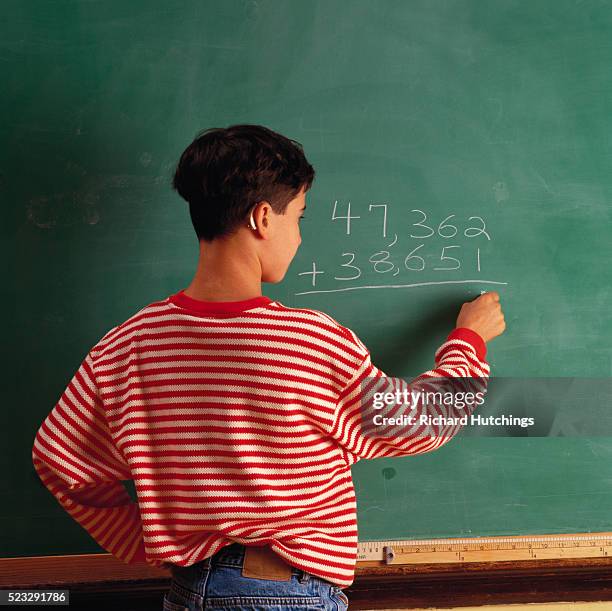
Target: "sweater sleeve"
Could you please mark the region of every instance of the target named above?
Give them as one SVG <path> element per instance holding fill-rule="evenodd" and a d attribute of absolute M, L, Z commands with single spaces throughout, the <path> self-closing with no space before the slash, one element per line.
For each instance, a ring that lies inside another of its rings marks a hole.
<path fill-rule="evenodd" d="M 113 441 L 96 385 L 91 354 L 88 354 L 59 400 L 36 433 L 32 451 L 33 465 L 43 483 L 60 504 L 91 536 L 103 548 L 125 563 L 145 562 L 145 554 L 140 513 L 137 504 L 132 501 L 122 481 L 132 479 L 129 467 Z"/>
<path fill-rule="evenodd" d="M 372 398 L 375 392 L 391 393 L 435 393 L 429 396 L 441 397 L 438 393 L 452 392 L 455 398 L 460 393 L 485 393 L 490 369 L 485 360 L 486 346 L 481 337 L 471 329 L 459 328 L 451 332 L 444 343 L 435 351 L 435 368 L 423 373 L 411 382 L 388 376 L 374 365 L 368 352 L 350 381 L 345 386 L 338 398 L 331 435 L 347 453 L 346 459 L 351 465 L 363 458 L 395 457 L 427 453 L 439 448 L 455 436 L 462 427 L 462 423 L 448 424 L 449 419 L 458 415 L 470 415 L 477 406 L 476 402 L 459 410 L 452 404 L 448 405 L 440 400 L 417 403 L 412 407 L 398 405 L 384 411 L 384 417 L 413 416 L 415 424 L 372 426 L 372 416 L 377 411 L 372 409 Z M 437 419 L 441 424 L 420 424 L 421 415 L 427 420 L 442 416 L 447 422 Z"/>

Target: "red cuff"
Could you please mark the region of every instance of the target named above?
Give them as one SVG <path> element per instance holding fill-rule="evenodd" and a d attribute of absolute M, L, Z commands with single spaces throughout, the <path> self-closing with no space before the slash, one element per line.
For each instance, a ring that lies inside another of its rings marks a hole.
<path fill-rule="evenodd" d="M 472 345 L 476 352 L 476 354 L 479 360 L 484 360 L 486 356 L 487 348 L 483 338 L 476 332 L 468 328 L 456 328 L 448 335 L 447 340 L 456 339 L 464 341 Z"/>

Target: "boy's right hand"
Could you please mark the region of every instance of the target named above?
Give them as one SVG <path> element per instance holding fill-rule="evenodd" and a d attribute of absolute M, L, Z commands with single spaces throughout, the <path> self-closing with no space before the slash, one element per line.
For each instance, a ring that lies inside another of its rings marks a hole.
<path fill-rule="evenodd" d="M 506 327 L 503 314 L 499 300 L 499 294 L 493 291 L 484 294 L 472 301 L 463 304 L 457 319 L 457 327 L 468 328 L 479 334 L 486 343 L 504 332 Z"/>

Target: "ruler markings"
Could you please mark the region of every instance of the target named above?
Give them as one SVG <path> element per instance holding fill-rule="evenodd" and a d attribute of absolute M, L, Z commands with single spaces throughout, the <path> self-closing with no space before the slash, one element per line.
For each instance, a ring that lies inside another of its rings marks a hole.
<path fill-rule="evenodd" d="M 441 539 L 372 541 L 359 542 L 357 561 L 382 561 L 388 564 L 407 564 L 457 562 L 479 562 L 530 559 L 548 559 L 602 557 L 612 556 L 612 533 L 604 533 L 555 535 L 538 535 Z"/>

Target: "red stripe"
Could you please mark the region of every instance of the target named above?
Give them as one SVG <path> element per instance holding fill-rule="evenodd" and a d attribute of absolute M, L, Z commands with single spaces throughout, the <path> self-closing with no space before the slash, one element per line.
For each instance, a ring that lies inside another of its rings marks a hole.
<path fill-rule="evenodd" d="M 228 321 L 217 321 L 207 322 L 206 327 L 224 329 L 221 333 L 202 331 L 202 320 L 180 320 L 181 336 L 214 339 L 226 339 L 230 337 L 234 337 L 250 339 L 263 337 L 276 340 L 285 332 L 329 344 L 340 351 L 360 360 L 363 356 L 348 343 L 346 335 L 342 334 L 337 336 L 344 341 L 339 341 L 325 333 L 310 329 L 296 326 L 306 321 L 295 320 L 291 321 L 284 320 L 285 324 L 270 324 L 262 323 L 258 320 L 241 320 L 240 331 L 228 331 Z M 123 337 L 130 337 L 135 333 L 144 329 L 149 330 L 159 329 L 171 326 L 177 326 L 177 321 L 171 317 L 158 321 L 145 321 L 141 324 L 134 325 L 113 337 L 112 343 Z M 265 335 L 244 332 L 249 329 L 260 331 L 265 330 L 273 332 Z M 171 337 L 177 332 L 169 331 L 164 333 L 151 333 L 150 337 L 164 336 L 168 333 Z M 184 330 L 186 329 L 195 329 L 195 332 Z M 104 351 L 100 351 L 99 358 L 103 355 Z M 114 345 L 110 350 L 117 349 Z"/>
<path fill-rule="evenodd" d="M 180 355 L 168 354 L 162 357 L 130 358 L 127 363 L 99 374 L 105 376 L 118 376 L 122 375 L 131 368 L 137 368 L 142 375 L 154 374 L 157 370 L 161 372 L 167 370 L 178 373 L 192 371 L 193 367 L 182 365 L 178 367 L 149 367 L 144 370 L 144 365 L 167 364 L 179 362 L 183 363 L 191 361 L 198 362 L 209 362 L 213 363 L 200 368 L 213 371 L 224 368 L 215 366 L 219 364 L 219 355 L 203 354 Z M 266 358 L 231 355 L 231 363 L 246 363 L 260 368 L 277 367 L 283 367 L 290 371 L 301 372 L 309 381 L 311 375 L 327 379 L 328 385 L 338 389 L 343 388 L 343 383 L 338 384 L 338 376 L 331 376 L 328 372 L 300 363 L 290 363 L 286 361 L 273 359 L 266 354 Z M 248 375 L 253 375 L 255 369 L 244 368 L 244 372 Z M 343 371 L 343 381 L 348 379 Z M 116 361 L 125 361 L 124 356 Z"/>
<path fill-rule="evenodd" d="M 183 359 L 187 360 L 191 357 L 195 356 L 194 360 L 203 360 L 210 359 L 218 361 L 226 355 L 221 354 L 207 355 L 204 351 L 210 352 L 213 348 L 191 343 L 177 341 L 172 343 L 139 346 L 139 354 L 168 351 L 176 354 L 182 351 L 196 352 L 201 351 L 201 355 L 185 355 Z M 276 347 L 265 347 L 265 354 L 272 354 L 276 357 L 287 357 L 305 360 L 311 365 L 316 365 L 323 367 L 322 374 L 327 374 L 327 370 L 344 378 L 344 383 L 351 377 L 332 360 L 315 357 L 298 350 Z M 254 343 L 251 345 L 215 345 L 214 350 L 222 352 L 236 351 L 240 349 L 246 352 L 254 352 L 263 350 Z M 121 355 L 96 362 L 99 371 L 100 367 L 105 367 L 119 360 L 124 360 L 126 355 Z M 153 356 L 154 362 L 165 362 L 165 356 Z M 224 358 L 234 362 L 235 357 L 231 355 Z M 129 347 L 129 342 L 125 341 L 125 347 Z M 261 364 L 265 366 L 266 361 L 262 359 Z"/>
<path fill-rule="evenodd" d="M 342 491 L 329 494 L 319 491 L 309 494 L 296 494 L 291 496 L 267 494 L 266 498 L 270 502 L 275 502 L 280 500 L 297 502 L 302 501 L 301 507 L 312 509 L 319 509 L 323 503 L 350 503 L 354 498 L 349 491 Z M 178 500 L 173 497 L 165 497 L 164 501 L 172 504 L 172 506 L 149 509 L 143 506 L 140 511 L 143 516 L 151 513 L 155 515 L 176 514 L 174 513 L 201 515 L 201 507 L 189 507 L 182 505 L 180 501 L 186 502 L 185 499 Z M 216 495 L 209 495 L 204 499 L 207 504 L 226 502 L 230 504 L 237 503 L 241 507 L 240 512 L 246 511 L 246 503 L 253 503 L 253 498 L 247 497 L 218 494 Z M 268 506 L 247 508 L 252 515 L 267 515 L 297 509 L 293 505 L 286 504 L 277 506 L 273 513 Z M 303 502 L 317 498 L 315 502 Z"/>
<path fill-rule="evenodd" d="M 171 385 L 174 389 L 166 393 L 158 392 L 151 392 L 140 394 L 135 396 L 157 398 L 161 396 L 197 396 L 205 391 L 212 396 L 236 396 L 246 398 L 255 397 L 260 394 L 248 394 L 239 392 L 227 393 L 212 388 L 208 390 L 207 387 L 225 385 L 240 386 L 247 389 L 256 389 L 263 392 L 278 393 L 285 392 L 286 397 L 279 397 L 280 402 L 286 403 L 295 395 L 301 394 L 313 399 L 335 402 L 335 396 L 328 394 L 317 392 L 308 388 L 302 388 L 292 391 L 290 387 L 286 388 L 275 384 L 268 384 L 262 381 L 236 380 L 232 378 L 224 378 L 220 376 L 215 378 L 211 378 L 164 380 L 154 380 L 133 382 L 119 388 L 113 388 L 110 392 L 100 393 L 101 400 L 109 402 L 116 397 L 125 396 L 128 391 L 139 389 L 158 388 Z M 200 388 L 196 391 L 187 390 L 183 391 L 174 391 L 175 386 L 186 386 L 192 385 Z M 180 395 L 179 392 L 195 394 Z M 129 401 L 134 397 L 130 396 Z"/>
<path fill-rule="evenodd" d="M 228 374 L 238 376 L 256 376 L 257 372 L 246 368 L 221 366 L 217 367 L 166 367 L 154 368 L 140 371 L 140 380 L 150 376 L 156 376 L 177 374 L 177 377 L 139 383 L 137 382 L 130 384 L 132 388 L 152 386 L 160 384 L 177 383 L 189 384 L 200 383 L 212 383 L 212 379 L 208 378 L 204 381 L 200 378 L 192 377 L 180 377 L 181 374 L 206 374 L 213 375 Z M 292 382 L 316 386 L 337 395 L 337 389 L 332 385 L 318 381 L 314 383 L 309 375 L 299 376 L 290 374 L 285 372 L 279 373 L 267 370 L 266 379 L 280 380 L 284 383 Z M 101 382 L 97 385 L 99 389 L 123 387 L 133 378 L 128 374 L 105 382 Z M 261 382 L 248 382 L 256 387 L 261 387 Z M 270 383 L 269 388 L 279 388 Z M 317 372 L 314 369 L 311 373 Z"/>
<path fill-rule="evenodd" d="M 194 339 L 214 345 L 215 350 L 235 350 L 239 347 L 244 348 L 249 344 L 215 344 L 214 340 L 229 340 L 251 342 L 255 349 L 263 342 L 279 344 L 283 339 L 288 342 L 289 338 L 272 333 L 264 335 L 255 333 L 235 332 L 227 332 L 222 335 L 217 333 L 209 333 L 205 331 L 192 332 L 184 330 L 179 332 L 171 331 L 156 333 L 139 333 L 137 337 L 139 342 L 156 341 L 167 339 Z M 331 350 L 326 344 L 334 344 L 330 341 L 323 343 L 316 343 L 307 339 L 291 338 L 291 343 L 299 348 L 312 350 L 344 363 L 348 367 L 352 367 L 355 361 L 347 358 L 353 356 L 361 361 L 362 356 L 347 350 L 341 352 Z M 131 345 L 133 341 L 131 334 L 127 339 L 112 347 L 116 350 Z M 265 347 L 266 349 L 276 351 L 276 347 Z"/>
<path fill-rule="evenodd" d="M 259 488 L 259 484 L 246 484 L 242 485 L 234 484 L 214 484 L 206 481 L 204 485 L 206 486 L 206 491 L 233 492 L 257 491 Z M 339 484 L 351 483 L 353 479 L 346 475 L 335 479 L 330 478 L 330 484 L 317 490 L 319 494 L 335 488 Z M 267 483 L 267 491 L 278 491 L 287 490 L 295 493 L 295 484 L 276 485 L 272 483 Z M 139 501 L 153 501 L 157 499 L 158 494 L 144 494 L 144 488 L 140 489 Z M 170 497 L 165 497 L 174 501 L 186 501 L 193 502 L 194 498 L 192 495 L 182 496 L 174 494 Z M 191 487 L 190 494 L 196 490 L 201 490 L 201 487 Z M 173 485 L 173 493 L 178 490 Z M 284 498 L 279 496 L 278 498 Z"/>

